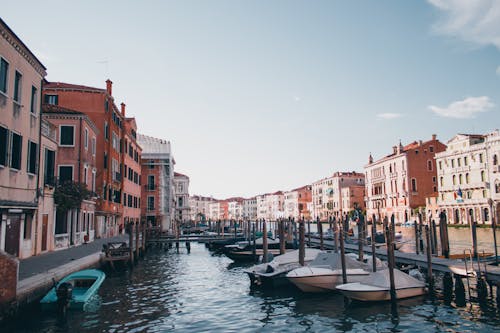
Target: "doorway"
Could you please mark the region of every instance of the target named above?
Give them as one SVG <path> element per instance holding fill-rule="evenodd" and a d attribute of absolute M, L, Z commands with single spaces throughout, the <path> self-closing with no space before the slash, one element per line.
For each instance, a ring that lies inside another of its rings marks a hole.
<path fill-rule="evenodd" d="M 6 252 L 13 255 L 17 257 L 19 256 L 20 233 L 21 219 L 21 214 L 15 214 L 11 215 L 8 215 L 7 218 L 6 232 L 5 249 Z"/>
<path fill-rule="evenodd" d="M 47 244 L 48 226 L 48 214 L 43 214 L 42 219 L 42 239 L 41 250 L 42 252 L 47 250 Z"/>

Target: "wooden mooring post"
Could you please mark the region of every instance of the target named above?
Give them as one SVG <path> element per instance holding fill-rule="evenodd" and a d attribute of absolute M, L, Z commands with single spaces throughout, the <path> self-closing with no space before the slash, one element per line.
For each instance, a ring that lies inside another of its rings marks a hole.
<path fill-rule="evenodd" d="M 371 239 L 372 259 L 372 271 L 375 272 L 376 272 L 377 263 L 376 261 L 377 259 L 375 254 L 376 248 L 375 244 L 376 232 L 376 224 L 377 222 L 375 214 L 373 214 L 372 216 L 372 220 Z"/>
<path fill-rule="evenodd" d="M 392 234 L 392 226 L 390 227 L 386 227 L 385 233 L 386 239 L 387 250 L 388 264 L 390 283 L 390 290 L 391 302 L 396 302 L 397 298 L 395 286 L 394 271 L 395 265 L 394 250 Z"/>
<path fill-rule="evenodd" d="M 263 226 L 262 224 L 263 230 L 263 258 L 262 262 L 267 264 L 268 260 L 268 248 L 267 229 L 267 224 L 265 220 L 263 220 Z"/>
<path fill-rule="evenodd" d="M 309 218 L 307 222 L 308 228 L 308 247 L 312 246 L 311 245 L 311 221 Z M 319 218 L 320 217 L 317 217 L 317 221 Z"/>
<path fill-rule="evenodd" d="M 346 284 L 347 282 L 346 260 L 345 258 L 344 233 L 343 223 L 342 219 L 339 219 L 339 229 L 338 227 L 339 233 L 340 252 L 341 260 L 342 274 L 343 284 Z"/>
<path fill-rule="evenodd" d="M 321 222 L 318 218 L 318 224 L 317 226 L 320 239 L 320 250 L 324 250 L 324 246 L 323 231 L 323 227 Z"/>
<path fill-rule="evenodd" d="M 443 210 L 439 215 L 440 221 L 439 227 L 440 231 L 441 251 L 441 252 L 443 256 L 447 259 L 449 259 L 450 252 L 448 235 L 447 220 L 446 214 Z"/>
<path fill-rule="evenodd" d="M 134 233 L 134 225 L 133 223 L 129 223 L 127 228 L 129 233 L 129 250 L 130 252 L 129 257 L 130 265 L 133 265 L 134 261 L 134 252 L 133 247 L 134 241 L 133 243 Z"/>
<path fill-rule="evenodd" d="M 284 254 L 286 251 L 286 244 L 285 233 L 285 229 L 284 220 L 282 219 L 280 219 L 279 224 L 279 230 L 280 248 L 280 254 Z"/>
<path fill-rule="evenodd" d="M 299 224 L 299 264 L 304 267 L 305 261 L 305 225 L 304 219 L 302 219 Z"/>
<path fill-rule="evenodd" d="M 360 214 L 357 223 L 358 235 L 358 261 L 362 262 L 364 254 L 363 249 L 364 242 L 363 241 L 364 233 L 363 228 L 364 230 L 364 225 L 363 216 L 364 215 Z"/>
<path fill-rule="evenodd" d="M 425 226 L 426 242 L 427 262 L 427 280 L 429 287 L 430 290 L 434 289 L 433 288 L 433 284 L 432 263 L 432 257 L 431 240 L 430 229 L 428 225 Z"/>
<path fill-rule="evenodd" d="M 139 243 L 140 239 L 139 238 L 140 233 L 139 222 L 135 222 L 135 238 L 136 236 L 135 243 L 135 255 L 136 261 L 138 260 L 139 256 L 139 252 L 140 248 Z"/>

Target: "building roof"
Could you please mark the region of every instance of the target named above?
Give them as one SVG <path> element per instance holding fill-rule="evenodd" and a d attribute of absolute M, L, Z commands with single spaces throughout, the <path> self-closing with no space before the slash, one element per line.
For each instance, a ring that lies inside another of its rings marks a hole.
<path fill-rule="evenodd" d="M 148 154 L 155 155 L 159 155 L 163 156 L 171 154 L 170 143 L 168 140 L 160 139 L 137 133 L 137 141 L 142 148 L 142 154 L 144 159 Z M 154 158 L 153 156 L 148 158 Z"/>
<path fill-rule="evenodd" d="M 85 113 L 75 110 L 63 107 L 56 105 L 44 103 L 42 106 L 42 116 L 47 116 L 45 117 L 53 118 L 61 116 L 67 116 L 80 117 L 84 119 L 89 125 L 97 135 L 100 131 L 95 124 Z"/>
<path fill-rule="evenodd" d="M 174 173 L 174 177 L 184 177 L 189 178 L 188 176 L 181 173 L 175 172 Z"/>
<path fill-rule="evenodd" d="M 48 82 L 44 84 L 44 89 L 60 89 L 75 90 L 92 91 L 90 92 L 106 93 L 106 91 L 107 90 L 98 88 L 81 85 L 72 84 L 61 82 Z"/>
<path fill-rule="evenodd" d="M 24 43 L 4 21 L 0 17 L 0 28 L 7 30 L 8 34 L 11 34 L 13 38 L 18 41 L 13 41 L 6 35 L 2 32 L 1 34 L 9 41 L 14 48 L 16 48 L 19 53 L 24 56 L 26 60 L 33 65 L 36 65 L 32 62 L 35 62 L 37 66 L 36 66 L 32 66 L 36 69 L 36 67 L 40 67 L 38 71 L 44 78 L 46 75 L 46 68 L 41 62 L 31 51 Z M 20 48 L 25 50 L 26 53 L 24 54 Z"/>

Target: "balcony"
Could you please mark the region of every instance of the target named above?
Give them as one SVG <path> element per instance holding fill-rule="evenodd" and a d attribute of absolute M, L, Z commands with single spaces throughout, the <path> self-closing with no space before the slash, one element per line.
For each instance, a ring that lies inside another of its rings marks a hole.
<path fill-rule="evenodd" d="M 113 180 L 119 182 L 122 180 L 122 177 L 121 173 L 115 172 L 113 175 Z"/>

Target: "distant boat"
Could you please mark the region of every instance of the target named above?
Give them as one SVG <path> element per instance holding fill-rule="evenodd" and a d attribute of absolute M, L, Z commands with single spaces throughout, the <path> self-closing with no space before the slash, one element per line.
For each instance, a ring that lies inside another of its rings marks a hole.
<path fill-rule="evenodd" d="M 317 257 L 306 266 L 297 268 L 287 273 L 286 277 L 296 286 L 301 290 L 305 292 L 327 292 L 335 290 L 337 285 L 343 284 L 343 278 L 341 254 L 329 251 L 324 253 L 319 253 Z M 347 282 L 360 282 L 369 275 L 372 267 L 370 263 L 361 262 L 351 256 L 345 255 L 346 265 Z"/>
<path fill-rule="evenodd" d="M 72 273 L 65 277 L 60 281 L 45 295 L 40 302 L 42 306 L 57 305 L 64 308 L 68 307 L 71 309 L 82 309 L 89 299 L 97 293 L 99 288 L 105 279 L 105 273 L 99 270 L 93 269 L 87 269 Z"/>
<path fill-rule="evenodd" d="M 262 287 L 276 287 L 284 285 L 290 285 L 290 281 L 285 277 L 288 272 L 296 268 L 301 267 L 299 263 L 299 250 L 292 250 L 282 255 L 276 256 L 271 262 L 255 265 L 245 271 L 249 277 L 251 285 Z M 311 262 L 318 254 L 322 252 L 321 250 L 310 248 L 306 248 L 304 262 L 307 263 Z"/>
<path fill-rule="evenodd" d="M 388 269 L 372 273 L 361 282 L 350 283 L 339 285 L 336 288 L 343 294 L 352 299 L 362 301 L 387 301 L 391 299 L 390 292 L 390 274 Z M 423 295 L 427 292 L 424 282 L 414 278 L 407 274 L 396 269 L 394 269 L 394 279 L 397 299 L 401 299 Z"/>

